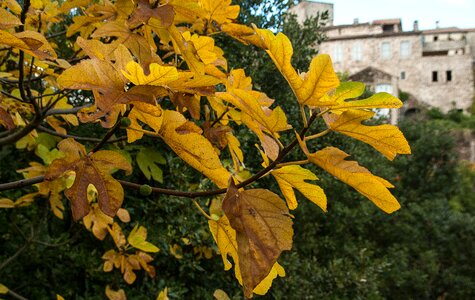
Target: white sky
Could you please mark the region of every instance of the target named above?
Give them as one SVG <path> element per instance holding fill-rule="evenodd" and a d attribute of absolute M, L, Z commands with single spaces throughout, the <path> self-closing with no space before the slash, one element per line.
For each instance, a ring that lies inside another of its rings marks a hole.
<path fill-rule="evenodd" d="M 439 21 L 439 27 L 444 27 L 475 28 L 475 0 L 373 0 L 320 0 L 319 2 L 334 3 L 334 25 L 352 24 L 354 19 L 358 18 L 360 23 L 372 21 L 376 19 L 402 18 L 403 31 L 412 30 L 414 20 L 419 20 L 419 29 L 431 29 L 435 28 L 436 21 Z"/>

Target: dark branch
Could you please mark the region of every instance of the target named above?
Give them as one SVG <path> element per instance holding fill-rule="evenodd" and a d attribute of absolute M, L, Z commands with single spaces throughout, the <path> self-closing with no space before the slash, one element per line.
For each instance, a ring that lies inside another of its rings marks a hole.
<path fill-rule="evenodd" d="M 253 183 L 274 169 L 286 156 L 289 152 L 293 150 L 298 143 L 298 139 L 296 138 L 281 151 L 276 159 L 266 167 L 246 180 L 237 185 L 237 188 L 241 188 Z M 214 190 L 191 192 L 160 188 L 156 187 L 152 187 L 152 192 L 155 193 L 189 198 L 206 197 L 226 193 L 227 189 L 223 188 Z M 18 188 L 38 183 L 44 181 L 44 176 L 39 176 L 33 178 L 21 180 L 14 182 L 0 184 L 0 191 L 9 189 Z M 303 139 L 310 126 L 315 120 L 319 114 L 313 113 L 309 119 L 306 127 L 303 128 L 298 134 L 301 139 Z M 114 128 L 120 127 L 120 119 L 116 124 L 93 150 L 92 152 L 98 151 L 109 138 L 110 138 L 109 133 L 114 132 Z M 123 180 L 118 180 L 123 187 L 131 188 L 139 191 L 142 186 L 143 185 Z"/>
<path fill-rule="evenodd" d="M 121 126 L 121 119 L 128 116 L 130 112 L 130 110 L 127 110 L 124 115 L 118 118 L 116 123 L 106 134 L 102 139 L 91 151 L 91 152 L 95 152 L 101 149 L 115 133 Z"/>
<path fill-rule="evenodd" d="M 24 179 L 12 182 L 4 183 L 0 184 L 0 191 L 20 188 L 43 182 L 44 180 L 44 176 L 36 176 L 38 177 L 27 178 L 29 179 Z"/>
<path fill-rule="evenodd" d="M 63 134 L 39 125 L 37 129 L 38 130 L 56 136 L 64 138 L 72 138 L 78 141 L 91 142 L 101 142 L 102 140 L 103 139 L 88 137 L 84 137 L 67 134 Z M 106 143 L 112 143 L 125 140 L 128 138 L 124 136 L 125 137 L 121 137 L 113 139 L 109 139 Z"/>
<path fill-rule="evenodd" d="M 93 104 L 89 104 L 87 105 L 82 106 L 66 109 L 52 109 L 46 112 L 45 116 L 55 115 L 66 114 L 75 114 L 79 111 L 84 108 L 90 107 Z"/>

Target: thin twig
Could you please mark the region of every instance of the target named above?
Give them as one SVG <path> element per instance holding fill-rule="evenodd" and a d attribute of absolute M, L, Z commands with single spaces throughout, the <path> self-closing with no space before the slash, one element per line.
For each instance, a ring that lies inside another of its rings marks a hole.
<path fill-rule="evenodd" d="M 26 179 L 22 179 L 17 181 L 5 183 L 0 184 L 0 191 L 20 188 L 31 185 L 43 182 L 44 180 L 44 176 L 42 175 L 40 176 L 34 177 Z"/>
<path fill-rule="evenodd" d="M 130 110 L 127 110 L 124 114 L 124 115 L 118 118 L 116 123 L 106 134 L 101 140 L 91 151 L 93 153 L 101 149 L 107 142 L 115 133 L 121 126 L 121 119 L 128 116 L 130 112 Z"/>
<path fill-rule="evenodd" d="M 16 299 L 21 300 L 28 300 L 28 299 L 16 293 L 9 289 L 7 293 L 9 295 Z"/>
<path fill-rule="evenodd" d="M 63 35 L 68 31 L 66 30 L 61 31 L 56 33 L 53 33 L 49 35 L 46 36 L 46 39 L 50 39 Z"/>
<path fill-rule="evenodd" d="M 82 106 L 66 109 L 52 109 L 48 110 L 45 114 L 45 116 L 55 115 L 66 114 L 75 114 L 81 110 L 88 107 L 92 106 L 92 104 L 88 104 Z"/>
<path fill-rule="evenodd" d="M 241 188 L 253 183 L 274 169 L 298 143 L 298 139 L 296 138 L 281 151 L 276 159 L 266 167 L 246 180 L 237 185 L 237 188 Z M 227 193 L 227 188 L 223 188 L 214 190 L 192 192 L 152 187 L 152 192 L 155 193 L 190 198 L 205 197 Z M 37 183 L 44 181 L 44 175 L 32 178 L 8 183 L 0 184 L 0 191 L 9 189 L 22 187 Z M 301 139 L 303 139 L 311 124 L 315 121 L 317 114 L 313 113 L 308 121 L 308 127 L 303 128 L 298 134 Z M 124 187 L 140 190 L 143 185 L 123 180 L 117 180 Z M 106 134 L 101 143 L 97 144 L 92 153 L 100 149 L 99 145 L 102 146 L 108 138 L 107 139 L 108 134 Z M 118 121 L 115 126 L 120 126 L 120 121 Z M 112 129 L 111 129 L 108 133 L 112 132 Z"/>
<path fill-rule="evenodd" d="M 23 99 L 20 98 L 9 93 L 2 90 L 0 90 L 0 92 L 8 97 L 12 98 L 19 101 L 24 102 Z"/>
<path fill-rule="evenodd" d="M 281 168 L 287 166 L 295 165 L 299 165 L 308 164 L 309 162 L 308 158 L 307 160 L 293 161 L 282 163 L 280 163 L 276 165 L 276 168 Z"/>
<path fill-rule="evenodd" d="M 88 137 L 84 137 L 67 134 L 63 134 L 39 125 L 37 129 L 38 130 L 56 136 L 64 138 L 72 138 L 78 141 L 91 142 L 101 142 L 102 140 L 103 139 Z M 125 137 L 121 137 L 113 139 L 109 139 L 106 143 L 112 143 L 122 141 L 127 139 L 127 137 L 123 136 Z"/>

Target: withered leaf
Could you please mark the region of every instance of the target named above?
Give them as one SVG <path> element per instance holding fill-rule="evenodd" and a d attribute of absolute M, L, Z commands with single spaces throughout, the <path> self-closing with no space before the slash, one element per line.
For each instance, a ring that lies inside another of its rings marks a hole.
<path fill-rule="evenodd" d="M 123 156 L 117 152 L 105 150 L 99 151 L 92 154 L 86 154 L 85 148 L 80 144 L 69 137 L 58 144 L 58 148 L 65 154 L 65 158 L 56 159 L 49 167 L 45 175 L 45 179 L 50 181 L 55 179 L 67 171 L 74 171 L 76 175 L 73 185 L 65 191 L 65 195 L 71 202 L 73 218 L 77 221 L 87 215 L 89 211 L 89 205 L 87 199 L 87 189 L 89 184 L 95 186 L 98 192 L 98 201 L 100 209 L 107 215 L 113 217 L 122 204 L 124 194 L 123 189 L 119 182 L 110 175 L 113 169 L 121 169 L 130 172 L 132 167 Z"/>
<path fill-rule="evenodd" d="M 231 227 L 235 229 L 239 261 L 239 265 L 242 277 L 244 292 L 246 297 L 251 297 L 254 289 L 270 272 L 276 262 L 282 251 L 291 249 L 293 233 L 291 217 L 284 201 L 276 194 L 268 190 L 262 189 L 258 189 L 239 191 L 231 179 L 231 182 L 223 202 L 222 208 L 230 223 Z"/>

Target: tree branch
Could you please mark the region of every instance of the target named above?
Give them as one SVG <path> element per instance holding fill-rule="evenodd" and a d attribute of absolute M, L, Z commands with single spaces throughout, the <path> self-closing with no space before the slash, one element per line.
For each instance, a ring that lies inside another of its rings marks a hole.
<path fill-rule="evenodd" d="M 127 110 L 124 114 L 124 115 L 118 118 L 116 123 L 106 134 L 102 139 L 91 151 L 93 153 L 101 149 L 104 145 L 121 126 L 121 119 L 128 116 L 130 112 L 130 110 Z"/>
<path fill-rule="evenodd" d="M 47 128 L 43 126 L 39 125 L 37 129 L 38 130 L 56 136 L 64 138 L 72 138 L 78 141 L 93 142 L 101 142 L 102 140 L 103 139 L 88 137 L 84 137 L 67 134 L 63 134 Z M 128 138 L 124 136 L 125 137 L 121 137 L 113 139 L 108 140 L 107 143 L 112 143 L 125 140 Z"/>
<path fill-rule="evenodd" d="M 0 184 L 0 191 L 20 188 L 31 185 L 43 182 L 44 180 L 44 176 L 42 175 L 40 176 L 34 177 L 26 179 L 22 179 L 17 181 L 5 183 Z"/>
<path fill-rule="evenodd" d="M 278 165 L 285 157 L 298 143 L 298 139 L 296 138 L 281 151 L 276 159 L 266 167 L 246 180 L 238 184 L 236 188 L 242 188 L 256 181 L 278 166 Z M 181 191 L 155 187 L 151 187 L 153 193 L 184 197 L 190 198 L 205 197 L 227 193 L 227 188 L 223 188 L 214 190 L 202 191 L 195 192 Z M 0 191 L 5 190 L 22 187 L 38 183 L 44 181 L 44 176 L 38 176 L 36 177 L 8 183 L 0 184 Z M 120 119 L 92 151 L 93 152 L 98 151 L 110 137 L 120 126 Z M 298 134 L 301 139 L 303 139 L 310 126 L 321 113 L 317 114 L 314 112 L 308 120 L 307 126 L 302 129 Z M 124 187 L 131 188 L 139 191 L 142 186 L 143 185 L 123 180 L 117 180 Z M 124 116 L 128 115 L 127 112 Z"/>
<path fill-rule="evenodd" d="M 89 104 L 81 106 L 67 109 L 54 109 L 48 110 L 45 114 L 45 116 L 55 115 L 66 114 L 75 114 L 81 110 L 82 109 L 92 106 L 92 104 Z"/>

